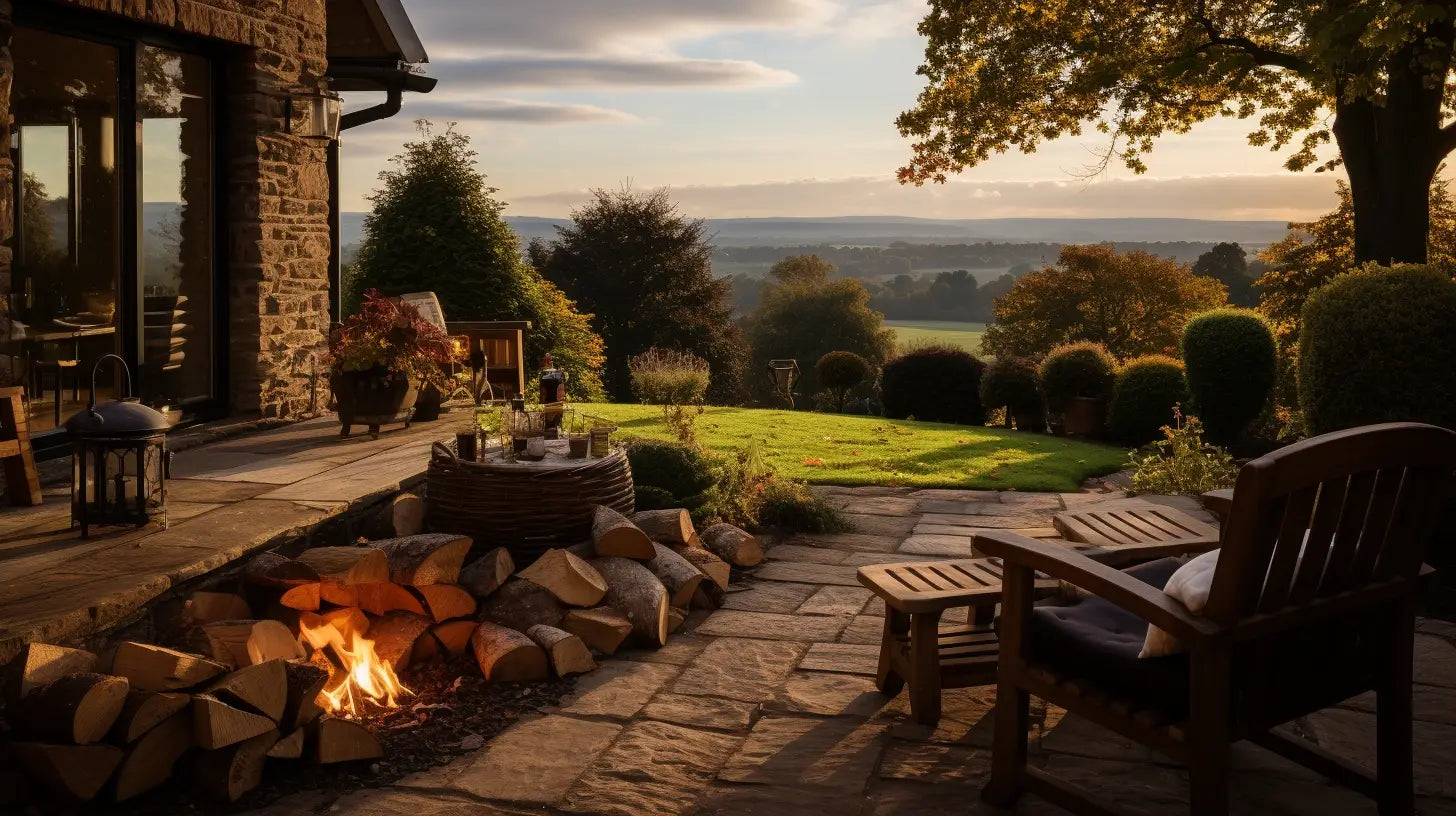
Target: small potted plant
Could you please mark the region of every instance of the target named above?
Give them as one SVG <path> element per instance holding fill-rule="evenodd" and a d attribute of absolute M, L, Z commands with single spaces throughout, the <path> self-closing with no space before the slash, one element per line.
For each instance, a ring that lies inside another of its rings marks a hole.
<path fill-rule="evenodd" d="M 337 405 L 343 435 L 348 436 L 352 424 L 367 424 L 374 435 L 382 424 L 409 421 L 421 388 L 426 385 L 443 386 L 451 354 L 451 342 L 443 331 L 422 317 L 414 306 L 369 290 L 359 313 L 349 317 L 330 337 L 331 386 Z"/>

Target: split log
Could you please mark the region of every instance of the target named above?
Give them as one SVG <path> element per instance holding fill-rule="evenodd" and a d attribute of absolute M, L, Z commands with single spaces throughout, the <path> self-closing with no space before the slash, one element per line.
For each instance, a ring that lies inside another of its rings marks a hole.
<path fill-rule="evenodd" d="M 668 591 L 670 607 L 686 607 L 704 579 L 704 573 L 691 563 L 664 545 L 654 543 L 655 557 L 646 563 L 647 568 L 658 578 Z"/>
<path fill-rule="evenodd" d="M 145 692 L 132 690 L 128 694 L 120 714 L 107 737 L 114 744 L 125 745 L 135 741 L 164 721 L 183 710 L 190 702 L 190 696 L 183 693 Z"/>
<path fill-rule="evenodd" d="M 178 711 L 141 737 L 128 751 L 116 775 L 114 797 L 117 802 L 125 801 L 159 786 L 170 779 L 176 762 L 193 744 L 191 717 L 186 711 Z"/>
<path fill-rule="evenodd" d="M 235 708 L 208 694 L 193 695 L 192 710 L 193 739 L 198 746 L 210 750 L 224 747 L 248 740 L 276 729 L 276 723 L 269 718 Z"/>
<path fill-rule="evenodd" d="M 549 676 L 547 657 L 544 651 L 529 637 L 519 631 L 483 621 L 477 627 L 472 637 L 472 645 L 477 662 L 485 678 L 489 681 L 515 681 L 522 682 L 544 679 Z"/>
<path fill-rule="evenodd" d="M 321 602 L 343 607 L 357 607 L 359 603 L 358 587 L 329 582 L 319 584 Z"/>
<path fill-rule="evenodd" d="M 323 613 L 320 617 L 337 630 L 341 636 L 348 638 L 355 634 L 366 635 L 372 623 L 367 615 L 360 608 L 342 608 Z"/>
<path fill-rule="evenodd" d="M 608 582 L 607 604 L 623 613 L 631 621 L 635 637 L 646 645 L 661 646 L 667 642 L 668 593 L 662 583 L 645 567 L 635 561 L 622 558 L 599 558 L 591 563 Z"/>
<path fill-rule="evenodd" d="M 370 547 L 322 547 L 304 551 L 297 559 L 315 570 L 320 578 L 328 582 L 346 585 L 387 582 L 391 579 L 388 559 L 384 551 Z"/>
<path fill-rule="evenodd" d="M 331 677 L 333 671 L 311 663 L 299 662 L 289 662 L 285 664 L 286 684 L 286 701 L 283 714 L 279 721 L 284 730 L 295 730 L 314 721 L 322 714 L 322 709 L 314 702 Z"/>
<path fill-rule="evenodd" d="M 385 756 L 382 745 L 372 732 L 364 726 L 349 720 L 325 717 L 312 726 L 316 762 L 324 764 L 379 758 Z"/>
<path fill-rule="evenodd" d="M 731 576 L 731 566 L 720 558 L 707 550 L 699 547 L 684 546 L 670 548 L 685 560 L 692 564 L 723 592 L 728 588 Z"/>
<path fill-rule="evenodd" d="M 646 560 L 653 557 L 652 543 L 647 534 L 633 524 L 629 519 L 612 509 L 601 505 L 595 505 L 592 532 L 593 550 L 598 557 L 619 557 L 640 560 Z"/>
<path fill-rule="evenodd" d="M 432 622 L 428 617 L 404 612 L 393 612 L 375 619 L 371 624 L 369 637 L 373 642 L 376 655 L 382 660 L 386 662 L 398 673 L 408 667 L 415 641 L 430 630 Z"/>
<path fill-rule="evenodd" d="M 220 621 L 252 618 L 253 614 L 250 604 L 245 598 L 238 594 L 221 592 L 198 591 L 193 593 L 184 610 L 184 618 L 195 624 L 200 625 Z"/>
<path fill-rule="evenodd" d="M 307 732 L 305 728 L 300 727 L 289 734 L 279 739 L 266 753 L 267 757 L 277 759 L 298 759 L 302 757 L 306 741 Z"/>
<path fill-rule="evenodd" d="M 722 607 L 726 599 L 726 594 L 724 590 L 711 581 L 703 581 L 692 599 L 691 608 L 698 609 L 716 610 Z"/>
<path fill-rule="evenodd" d="M 478 606 L 475 597 L 461 587 L 451 584 L 436 584 L 416 587 L 414 591 L 422 597 L 430 615 L 436 623 L 449 620 L 469 617 L 474 614 Z"/>
<path fill-rule="evenodd" d="M 318 611 L 321 605 L 321 583 L 310 583 L 300 585 L 292 588 L 283 593 L 279 600 L 281 605 L 290 609 L 301 611 L 314 612 Z"/>
<path fill-rule="evenodd" d="M 685 509 L 643 510 L 631 516 L 631 521 L 654 541 L 670 545 L 686 545 L 695 536 L 695 529 L 689 512 Z"/>
<path fill-rule="evenodd" d="M 206 693 L 216 697 L 226 704 L 266 716 L 276 724 L 282 717 L 287 703 L 287 674 L 284 660 L 270 660 L 237 670 L 222 678 L 208 688 Z"/>
<path fill-rule="evenodd" d="M 261 784 L 267 753 L 280 737 L 278 731 L 274 729 L 220 749 L 201 752 L 193 760 L 191 774 L 193 783 L 210 798 L 232 803 Z"/>
<path fill-rule="evenodd" d="M 470 640 L 476 627 L 475 621 L 466 620 L 445 622 L 437 625 L 431 630 L 433 635 L 439 642 L 446 652 L 452 657 L 463 655 L 470 646 Z"/>
<path fill-rule="evenodd" d="M 733 566 L 742 567 L 751 567 L 760 564 L 764 558 L 764 550 L 755 537 L 739 528 L 729 524 L 715 524 L 702 531 L 701 536 L 705 548 Z"/>
<path fill-rule="evenodd" d="M 549 591 L 532 582 L 517 578 L 511 578 L 495 593 L 481 602 L 476 616 L 478 620 L 488 621 L 522 632 L 537 624 L 557 626 L 565 615 L 565 609 Z"/>
<path fill-rule="evenodd" d="M 599 556 L 597 555 L 593 542 L 586 541 L 566 547 L 565 550 L 569 553 L 585 561 L 589 561 Z"/>
<path fill-rule="evenodd" d="M 432 662 L 441 656 L 443 648 L 437 639 L 430 632 L 426 632 L 415 640 L 411 653 L 408 659 L 408 665 L 414 665 Z"/>
<path fill-rule="evenodd" d="M 58 797 L 69 801 L 84 802 L 93 800 L 124 758 L 124 751 L 114 746 L 99 744 L 80 746 L 17 742 L 10 745 L 11 753 L 29 775 Z"/>
<path fill-rule="evenodd" d="M 90 672 L 96 668 L 97 656 L 88 651 L 39 643 L 29 643 L 10 665 L 6 685 L 6 697 L 13 705 L 33 691 L 71 674 Z"/>
<path fill-rule="evenodd" d="M 503 547 L 497 547 L 478 559 L 464 566 L 460 572 L 458 583 L 477 598 L 485 598 L 493 593 L 511 577 L 515 570 L 514 562 L 508 550 Z"/>
<path fill-rule="evenodd" d="M 367 526 L 367 534 L 370 539 L 384 539 L 414 536 L 423 532 L 426 509 L 424 499 L 413 493 L 405 492 L 395 496 L 378 511 Z"/>
<path fill-rule="evenodd" d="M 299 617 L 299 626 L 300 636 L 304 643 L 315 650 L 322 650 L 335 645 L 342 647 L 344 644 L 343 635 L 320 615 L 309 612 L 300 612 Z"/>
<path fill-rule="evenodd" d="M 111 670 L 112 674 L 127 678 L 132 689 L 142 691 L 173 691 L 193 687 L 228 672 L 228 667 L 221 663 L 195 655 L 147 644 L 124 642 L 117 648 Z"/>
<path fill-rule="evenodd" d="M 402 586 L 393 583 L 384 582 L 357 585 L 353 587 L 358 593 L 358 607 L 374 615 L 383 615 L 398 611 L 407 612 L 418 615 L 425 615 L 425 610 L 417 598 Z"/>
<path fill-rule="evenodd" d="M 303 649 L 296 636 L 283 624 L 274 620 L 242 620 L 238 621 L 223 621 L 205 625 L 203 629 L 209 643 L 212 657 L 235 668 L 241 668 L 275 659 L 284 660 L 305 658 Z"/>
<path fill-rule="evenodd" d="M 423 586 L 433 584 L 452 584 L 457 582 L 465 558 L 472 544 L 471 538 L 447 533 L 419 535 L 373 542 L 369 546 L 386 553 L 391 581 L 404 586 Z"/>
<path fill-rule="evenodd" d="M 533 627 L 525 634 L 547 654 L 552 671 L 559 677 L 588 672 L 598 668 L 583 640 L 576 635 L 553 627 L 539 625 Z"/>
<path fill-rule="evenodd" d="M 561 624 L 561 628 L 581 638 L 586 645 L 599 652 L 609 655 L 613 654 L 632 632 L 632 623 L 618 611 L 608 607 L 598 607 L 593 609 L 569 611 Z"/>
<path fill-rule="evenodd" d="M 682 625 L 686 619 L 688 613 L 686 609 L 675 606 L 670 606 L 668 613 L 668 633 L 676 632 Z"/>
<path fill-rule="evenodd" d="M 111 729 L 120 715 L 128 696 L 129 684 L 125 678 L 88 672 L 68 675 L 48 684 L 27 697 L 23 704 L 10 713 L 12 723 L 23 738 L 48 742 L 87 745 L 101 740 Z"/>
<path fill-rule="evenodd" d="M 529 567 L 522 570 L 517 576 L 549 590 L 558 600 L 567 605 L 578 607 L 591 607 L 601 602 L 607 591 L 607 584 L 600 574 L 584 560 L 563 549 L 549 549 Z"/>
<path fill-rule="evenodd" d="M 275 552 L 263 552 L 252 558 L 244 567 L 242 572 L 243 580 L 247 583 L 284 589 L 306 583 L 317 583 L 320 577 L 317 571 L 307 564 L 287 557 Z"/>

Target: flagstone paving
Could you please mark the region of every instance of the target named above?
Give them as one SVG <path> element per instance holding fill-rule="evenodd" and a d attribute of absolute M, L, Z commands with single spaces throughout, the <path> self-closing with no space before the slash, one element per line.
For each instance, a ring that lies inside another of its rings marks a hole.
<path fill-rule="evenodd" d="M 694 614 L 663 650 L 623 652 L 583 679 L 559 708 L 516 724 L 472 756 L 386 788 L 357 791 L 332 802 L 305 793 L 256 812 L 261 816 L 330 813 L 430 816 L 539 813 L 637 816 L 824 813 L 902 816 L 999 813 L 977 799 L 989 773 L 993 687 L 945 691 L 942 718 L 934 728 L 913 722 L 905 694 L 888 700 L 873 688 L 882 604 L 859 587 L 853 572 L 860 565 L 969 553 L 969 538 L 977 529 L 997 527 L 1051 538 L 1050 515 L 1067 507 L 1117 499 L 1120 494 L 1028 494 L 877 488 L 828 488 L 823 494 L 859 519 L 875 519 L 858 532 L 841 536 L 800 536 L 777 544 L 718 612 Z M 1050 705 L 1033 701 L 1031 760 L 1127 807 L 1153 814 L 1186 814 L 1188 806 L 1187 775 L 1160 755 Z M 1416 642 L 1416 773 L 1419 813 L 1456 815 L 1456 625 L 1423 619 Z M 1233 812 L 1241 814 L 1375 814 L 1373 803 L 1263 750 L 1241 744 L 1234 755 Z M 1295 732 L 1372 765 L 1374 737 L 1373 701 L 1365 696 L 1297 722 Z M 943 536 L 965 538 L 966 549 L 947 554 L 924 543 Z M 1014 813 L 1052 814 L 1064 811 L 1028 796 Z M 1203 512 L 1189 499 L 1166 501 L 1189 512 Z"/>

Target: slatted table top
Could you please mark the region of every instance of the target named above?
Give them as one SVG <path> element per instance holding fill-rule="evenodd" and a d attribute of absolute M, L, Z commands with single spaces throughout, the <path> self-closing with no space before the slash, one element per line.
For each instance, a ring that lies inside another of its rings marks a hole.
<path fill-rule="evenodd" d="M 1204 551 L 1218 546 L 1220 530 L 1217 526 L 1194 518 L 1178 510 L 1150 503 L 1141 506 L 1059 513 L 1052 518 L 1055 529 L 1068 540 L 1098 548 L 1102 553 L 1092 555 L 1105 563 L 1120 563 Z"/>
<path fill-rule="evenodd" d="M 999 603 L 1002 589 L 1002 568 L 999 559 L 959 559 L 937 562 L 921 562 L 867 566 L 858 570 L 858 580 L 892 607 L 902 612 L 916 614 L 963 606 L 981 606 Z M 1055 590 L 1060 583 L 1054 579 L 1038 578 L 1035 583 L 1038 590 Z"/>

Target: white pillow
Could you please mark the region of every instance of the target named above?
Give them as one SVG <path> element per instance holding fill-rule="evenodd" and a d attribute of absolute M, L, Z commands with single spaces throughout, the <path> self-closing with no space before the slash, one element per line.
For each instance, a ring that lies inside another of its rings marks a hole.
<path fill-rule="evenodd" d="M 1164 589 L 1165 594 L 1183 604 L 1191 614 L 1200 615 L 1206 607 L 1217 565 L 1219 550 L 1212 550 L 1194 558 L 1177 569 L 1169 579 Z M 1150 623 L 1139 658 L 1167 656 L 1185 651 L 1183 646 L 1174 636 Z"/>

